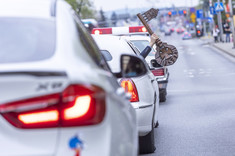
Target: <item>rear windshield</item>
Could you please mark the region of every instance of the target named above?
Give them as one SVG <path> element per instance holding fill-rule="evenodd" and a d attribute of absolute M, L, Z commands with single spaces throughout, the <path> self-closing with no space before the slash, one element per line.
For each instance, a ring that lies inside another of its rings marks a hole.
<path fill-rule="evenodd" d="M 55 50 L 55 22 L 51 20 L 40 19 L 20 18 L 0 18 L 0 63 L 8 63 L 27 62 L 43 60 L 50 58 L 54 54 Z"/>

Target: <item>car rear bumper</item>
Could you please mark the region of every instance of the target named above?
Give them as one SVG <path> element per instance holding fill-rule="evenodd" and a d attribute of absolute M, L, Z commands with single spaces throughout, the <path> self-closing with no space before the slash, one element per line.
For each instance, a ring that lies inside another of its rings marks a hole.
<path fill-rule="evenodd" d="M 154 104 L 150 104 L 148 105 L 142 106 L 138 108 L 135 108 L 137 119 L 138 130 L 139 136 L 144 136 L 150 132 L 152 128 L 153 112 L 154 108 Z"/>
<path fill-rule="evenodd" d="M 158 85 L 159 86 L 159 90 L 164 89 L 168 88 L 167 87 L 169 76 L 169 72 L 166 77 L 160 78 L 157 79 Z"/>

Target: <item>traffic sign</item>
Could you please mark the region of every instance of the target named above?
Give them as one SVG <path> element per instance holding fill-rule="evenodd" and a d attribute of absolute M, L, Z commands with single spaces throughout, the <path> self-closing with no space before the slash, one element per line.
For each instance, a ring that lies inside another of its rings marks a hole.
<path fill-rule="evenodd" d="M 190 8 L 190 12 L 193 13 L 195 13 L 196 8 L 195 10 L 195 8 Z"/>
<path fill-rule="evenodd" d="M 178 11 L 179 15 L 183 15 L 183 10 L 180 10 Z"/>
<path fill-rule="evenodd" d="M 192 22 L 195 23 L 196 22 L 195 18 L 196 20 L 196 16 L 193 12 L 190 16 Z"/>
<path fill-rule="evenodd" d="M 203 11 L 204 10 L 200 9 L 196 11 L 196 17 L 199 18 L 203 18 Z"/>
<path fill-rule="evenodd" d="M 175 11 L 172 11 L 172 15 L 177 15 L 177 11 L 173 10 Z"/>
<path fill-rule="evenodd" d="M 201 19 L 203 20 L 201 21 L 209 22 L 207 23 L 212 23 L 213 21 L 214 20 L 210 17 L 205 17 Z"/>
<path fill-rule="evenodd" d="M 212 6 L 210 6 L 210 14 L 214 15 L 217 14 L 214 7 Z"/>
<path fill-rule="evenodd" d="M 220 11 L 224 11 L 224 7 L 223 2 L 221 2 L 217 3 L 219 2 L 215 3 L 215 11 L 219 12 Z"/>

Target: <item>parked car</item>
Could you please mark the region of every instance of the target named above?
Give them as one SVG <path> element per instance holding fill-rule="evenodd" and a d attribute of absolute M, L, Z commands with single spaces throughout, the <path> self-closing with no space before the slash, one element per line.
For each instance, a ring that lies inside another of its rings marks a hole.
<path fill-rule="evenodd" d="M 162 67 L 162 66 L 158 64 L 158 65 L 154 67 L 151 62 L 153 60 L 155 60 L 156 49 L 155 44 L 154 46 L 149 54 L 145 59 L 147 62 L 152 72 L 156 78 L 158 83 L 159 91 L 160 95 L 159 93 L 160 102 L 165 102 L 166 100 L 167 91 L 167 87 L 169 76 L 168 68 L 166 67 Z M 145 47 L 149 45 L 150 39 L 148 36 L 129 36 L 131 37 L 126 37 L 124 38 L 132 42 L 134 45 L 136 47 L 140 50 L 138 51 L 143 51 Z"/>
<path fill-rule="evenodd" d="M 140 153 L 150 153 L 154 152 L 155 148 L 154 144 L 154 127 L 158 127 L 158 119 L 159 101 L 159 97 L 158 84 L 155 77 L 149 69 L 148 72 L 144 75 L 142 77 L 119 79 L 119 82 L 126 91 L 131 94 L 131 100 L 130 98 L 131 105 L 135 108 L 137 116 L 138 127 L 140 139 Z M 127 41 L 118 36 L 104 35 L 93 35 L 93 37 L 97 43 L 100 49 L 103 53 L 108 59 L 108 63 L 113 73 L 120 70 L 120 65 L 119 61 L 121 54 L 134 54 L 143 58 L 138 51 L 131 42 L 127 42 Z M 148 68 L 147 63 L 146 64 L 146 68 Z M 108 58 L 106 55 L 110 55 Z"/>
<path fill-rule="evenodd" d="M 129 102 L 123 88 L 120 87 L 94 41 L 73 9 L 65 1 L 59 0 L 55 1 L 43 0 L 10 0 L 0 2 L 0 70 L 0 148 L 1 146 L 0 156 L 31 156 L 35 155 L 52 156 L 72 156 L 76 155 L 89 156 L 137 156 L 138 152 L 138 136 L 136 118 L 136 114 Z M 126 55 L 120 55 L 120 60 L 116 61 L 121 67 L 116 75 L 127 78 L 139 76 L 142 77 L 149 73 L 143 61 L 136 56 Z"/>

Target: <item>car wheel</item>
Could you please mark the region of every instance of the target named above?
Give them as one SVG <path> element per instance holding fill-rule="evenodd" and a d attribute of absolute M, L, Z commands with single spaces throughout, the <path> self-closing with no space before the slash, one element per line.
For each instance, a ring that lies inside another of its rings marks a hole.
<path fill-rule="evenodd" d="M 162 89 L 161 91 L 160 89 L 160 96 L 159 96 L 160 98 L 160 102 L 165 102 L 166 100 L 166 96 L 167 94 L 166 89 Z"/>
<path fill-rule="evenodd" d="M 159 126 L 159 122 L 157 121 L 154 127 L 155 128 L 157 128 Z"/>
<path fill-rule="evenodd" d="M 153 153 L 154 152 L 156 148 L 155 149 L 154 134 L 154 128 L 152 128 L 152 130 L 145 136 L 143 136 L 139 137 L 139 152 L 140 154 L 144 154 Z"/>

